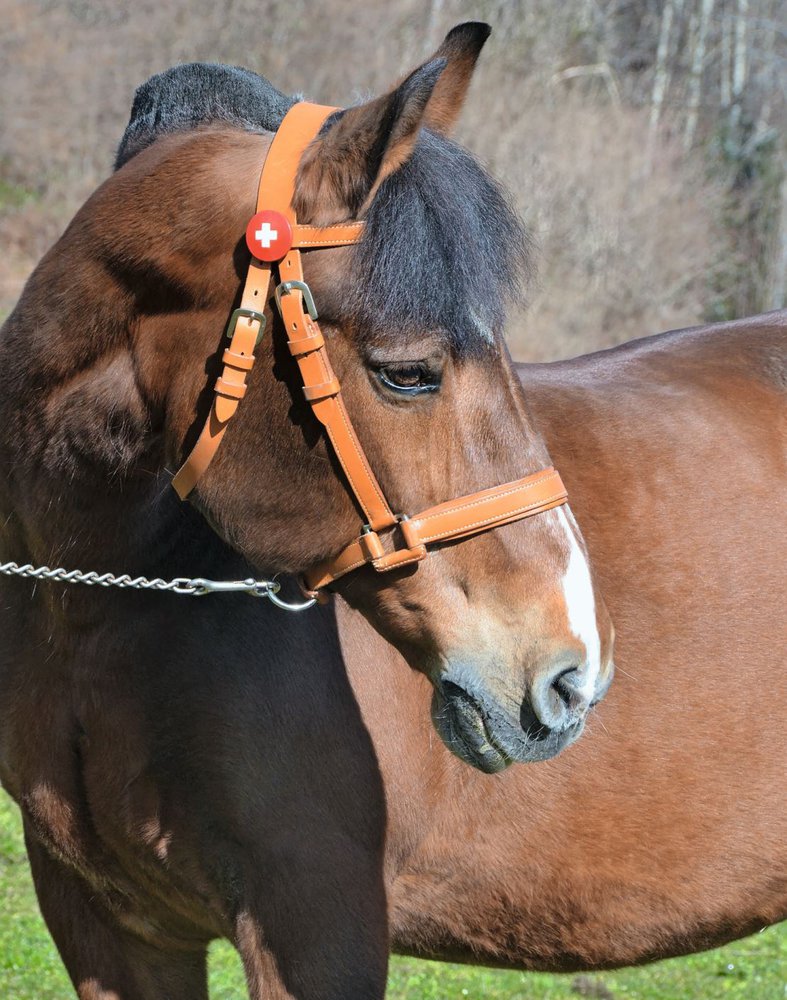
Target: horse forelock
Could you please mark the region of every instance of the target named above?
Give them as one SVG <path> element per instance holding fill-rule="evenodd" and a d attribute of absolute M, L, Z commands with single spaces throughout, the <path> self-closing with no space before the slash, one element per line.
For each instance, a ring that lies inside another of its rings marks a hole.
<path fill-rule="evenodd" d="M 343 290 L 347 308 L 359 316 L 366 329 L 442 330 L 459 353 L 471 353 L 488 346 L 501 334 L 507 304 L 520 299 L 532 267 L 532 243 L 500 187 L 469 152 L 450 140 L 427 129 L 422 129 L 412 158 L 383 182 L 369 209 L 363 240 L 354 250 L 351 285 Z"/>

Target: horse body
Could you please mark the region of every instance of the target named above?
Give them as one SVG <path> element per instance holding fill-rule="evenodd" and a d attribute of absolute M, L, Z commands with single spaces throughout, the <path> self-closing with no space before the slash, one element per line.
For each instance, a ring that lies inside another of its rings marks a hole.
<path fill-rule="evenodd" d="M 346 577 L 336 603 L 293 617 L 243 595 L 195 599 L 7 581 L 0 616 L 0 779 L 21 806 L 40 906 L 82 1000 L 195 1000 L 206 995 L 205 948 L 213 936 L 229 936 L 243 957 L 252 996 L 307 1000 L 382 997 L 389 950 L 550 970 L 623 964 L 709 946 L 785 914 L 784 825 L 777 798 L 784 767 L 783 690 L 770 682 L 779 636 L 777 483 L 784 474 L 777 415 L 784 411 L 784 318 L 768 317 L 724 329 L 673 334 L 577 361 L 520 369 L 524 396 L 501 344 L 499 290 L 508 283 L 504 253 L 488 233 L 517 235 L 496 192 L 454 147 L 418 128 L 453 122 L 487 29 L 472 25 L 451 34 L 440 53 L 388 95 L 337 118 L 310 148 L 298 181 L 299 220 L 329 225 L 364 211 L 376 256 L 389 252 L 380 218 L 411 232 L 407 213 L 438 204 L 447 218 L 424 217 L 425 263 L 446 269 L 437 289 L 408 280 L 358 292 L 353 267 L 373 286 L 375 254 L 317 250 L 305 274 L 327 316 L 331 354 L 364 448 L 397 510 L 412 510 L 543 467 L 550 453 L 563 471 L 593 562 L 592 572 L 573 516 L 560 508 L 436 550 L 416 569 Z M 338 551 L 358 528 L 358 515 L 309 411 L 276 320 L 241 411 L 189 507 L 174 497 L 170 476 L 204 407 L 204 385 L 247 258 L 238 248 L 267 140 L 221 125 L 142 148 L 95 194 L 35 272 L 0 338 L 0 537 L 4 559 L 174 577 L 185 573 L 243 580 L 257 567 L 294 573 Z M 591 704 L 610 684 L 612 639 L 601 591 L 617 625 L 619 680 L 574 747 Z M 430 394 L 413 401 L 377 379 L 388 370 L 406 383 L 431 378 Z M 457 175 L 485 208 L 451 201 Z M 415 328 L 394 324 L 396 301 Z"/>
<path fill-rule="evenodd" d="M 528 402 L 555 458 L 566 471 L 570 491 L 617 630 L 617 681 L 585 737 L 571 750 L 538 768 L 512 769 L 486 783 L 445 759 L 422 780 L 421 807 L 432 822 L 392 887 L 394 939 L 404 951 L 539 969 L 558 970 L 629 964 L 717 945 L 785 917 L 787 893 L 783 791 L 787 755 L 782 724 L 787 690 L 767 680 L 775 650 L 773 625 L 782 619 L 783 512 L 772 484 L 783 476 L 784 352 L 784 313 L 721 327 L 666 334 L 571 362 L 519 368 Z M 388 782 L 412 809 L 411 772 L 423 772 L 425 760 L 438 755 L 415 705 L 406 705 L 393 723 L 375 702 L 382 651 L 374 652 L 375 675 L 355 681 Z M 403 777 L 396 763 L 403 747 L 411 747 L 412 764 Z M 401 686 L 421 687 L 417 679 L 394 673 Z"/>

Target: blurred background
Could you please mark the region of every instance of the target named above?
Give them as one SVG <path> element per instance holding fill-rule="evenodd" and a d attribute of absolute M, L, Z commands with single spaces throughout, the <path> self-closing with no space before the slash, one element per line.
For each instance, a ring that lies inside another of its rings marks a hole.
<path fill-rule="evenodd" d="M 105 0 L 0 0 L 0 320 L 10 311 L 29 272 L 91 190 L 108 174 L 137 86 L 152 74 L 180 61 L 207 60 L 244 65 L 266 76 L 280 89 L 324 103 L 347 104 L 382 90 L 429 54 L 453 24 L 466 19 L 489 20 L 494 30 L 478 67 L 458 135 L 505 184 L 539 247 L 539 273 L 529 292 L 529 309 L 510 323 L 509 338 L 514 355 L 527 361 L 565 357 L 668 328 L 736 317 L 785 305 L 787 278 L 787 11 L 783 0 L 478 0 L 365 0 L 140 0 L 127 4 Z"/>

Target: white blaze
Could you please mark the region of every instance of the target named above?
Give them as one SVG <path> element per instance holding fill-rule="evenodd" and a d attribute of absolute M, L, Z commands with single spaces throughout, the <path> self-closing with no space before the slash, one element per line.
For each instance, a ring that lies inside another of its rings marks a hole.
<path fill-rule="evenodd" d="M 592 698 L 600 668 L 601 643 L 596 620 L 595 600 L 589 566 L 578 540 L 576 532 L 566 513 L 566 507 L 562 506 L 556 509 L 557 517 L 568 541 L 569 549 L 568 563 L 562 581 L 562 586 L 570 630 L 586 648 L 588 676 L 582 692 L 588 700 Z"/>

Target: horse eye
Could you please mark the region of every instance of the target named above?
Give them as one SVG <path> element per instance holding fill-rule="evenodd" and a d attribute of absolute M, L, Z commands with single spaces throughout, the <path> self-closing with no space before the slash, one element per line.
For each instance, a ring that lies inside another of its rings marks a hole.
<path fill-rule="evenodd" d="M 401 394 L 413 395 L 437 391 L 440 387 L 440 373 L 435 371 L 425 363 L 403 362 L 379 366 L 376 370 L 377 377 L 384 386 Z"/>

